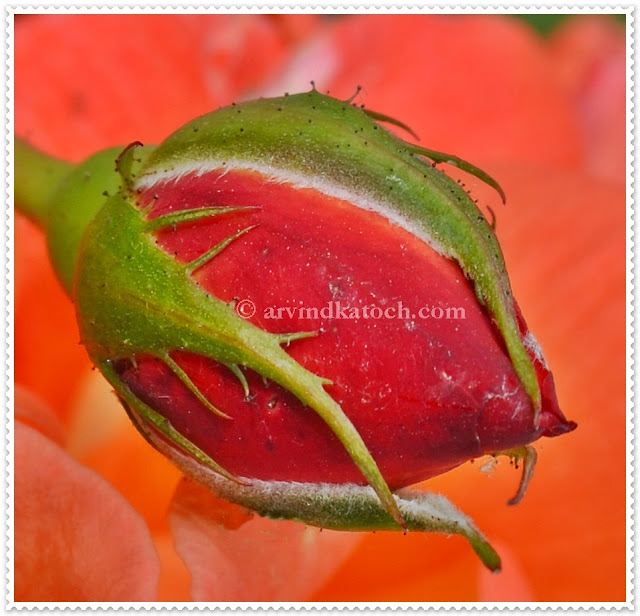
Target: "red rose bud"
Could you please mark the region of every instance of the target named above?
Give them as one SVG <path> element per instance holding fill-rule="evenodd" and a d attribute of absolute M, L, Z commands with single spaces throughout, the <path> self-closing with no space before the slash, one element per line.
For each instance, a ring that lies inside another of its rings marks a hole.
<path fill-rule="evenodd" d="M 53 262 L 76 305 L 82 339 L 92 359 L 113 386 L 138 429 L 181 468 L 223 496 L 267 516 L 343 530 L 404 529 L 458 533 L 467 537 L 489 568 L 499 568 L 499 559 L 471 522 L 440 496 L 400 490 L 486 453 L 525 458 L 525 474 L 515 501 L 520 500 L 536 459 L 530 442 L 574 429 L 558 409 L 551 373 L 511 294 L 502 254 L 494 233 L 465 190 L 434 166 L 442 161 L 454 164 L 501 190 L 488 175 L 459 159 L 405 143 L 379 126 L 392 119 L 313 92 L 232 106 L 192 121 L 156 148 L 127 147 L 113 168 L 114 150 L 98 155 L 70 173 L 65 164 L 49 161 L 18 143 L 18 160 L 33 183 L 34 171 L 61 187 L 34 195 L 17 193 L 26 211 L 48 228 Z"/>

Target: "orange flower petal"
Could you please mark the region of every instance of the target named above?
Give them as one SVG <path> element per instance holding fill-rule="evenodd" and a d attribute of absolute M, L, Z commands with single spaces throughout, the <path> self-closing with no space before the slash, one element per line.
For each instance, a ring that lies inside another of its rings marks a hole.
<path fill-rule="evenodd" d="M 624 28 L 608 17 L 595 15 L 565 21 L 551 36 L 550 45 L 556 75 L 573 100 L 582 132 L 589 169 L 597 176 L 623 181 L 625 176 L 626 110 L 626 45 Z"/>
<path fill-rule="evenodd" d="M 463 538 L 429 534 L 377 532 L 368 533 L 339 571 L 312 597 L 314 601 L 382 601 L 386 602 L 403 601 L 472 601 L 477 599 L 477 557 Z"/>
<path fill-rule="evenodd" d="M 154 543 L 160 559 L 162 567 L 160 576 L 158 601 L 186 602 L 191 601 L 191 577 L 184 563 L 178 555 L 175 549 L 172 537 L 169 532 L 161 534 L 154 534 Z"/>
<path fill-rule="evenodd" d="M 493 543 L 500 554 L 502 563 L 502 570 L 500 574 L 495 574 L 484 568 L 480 568 L 478 582 L 478 600 L 484 602 L 528 602 L 534 600 L 528 581 L 516 555 L 511 548 L 501 543 Z"/>
<path fill-rule="evenodd" d="M 15 341 L 15 381 L 32 391 L 49 404 L 59 417 L 64 418 L 75 387 L 82 375 L 90 369 L 91 364 L 84 349 L 80 344 L 73 305 L 64 293 L 49 264 L 43 235 L 35 226 L 20 215 L 16 215 L 15 294 L 15 317 L 14 321 Z"/>
<path fill-rule="evenodd" d="M 276 522 L 257 517 L 249 519 L 243 509 L 215 498 L 209 490 L 185 478 L 178 487 L 170 512 L 170 522 L 177 549 L 192 574 L 192 598 L 197 601 L 299 601 L 307 599 L 340 565 L 359 541 L 360 535 L 308 528 L 294 522 Z"/>
<path fill-rule="evenodd" d="M 143 521 L 113 488 L 92 472 L 82 467 L 56 445 L 31 428 L 15 422 L 15 600 L 20 601 L 132 601 L 153 600 L 157 594 L 159 563 L 151 539 Z"/>
<path fill-rule="evenodd" d="M 43 401 L 30 391 L 20 386 L 16 386 L 14 391 L 15 403 L 15 418 L 24 424 L 29 426 L 38 431 L 58 445 L 63 446 L 65 439 L 64 428 L 58 419 L 49 409 Z"/>
<path fill-rule="evenodd" d="M 25 17 L 17 22 L 15 36 L 15 88 L 16 132 L 52 154 L 75 160 L 85 157 L 97 149 L 138 140 L 148 143 L 158 142 L 182 124 L 222 104 L 228 104 L 243 91 L 276 69 L 283 56 L 285 46 L 273 24 L 263 16 L 221 15 L 50 15 Z"/>

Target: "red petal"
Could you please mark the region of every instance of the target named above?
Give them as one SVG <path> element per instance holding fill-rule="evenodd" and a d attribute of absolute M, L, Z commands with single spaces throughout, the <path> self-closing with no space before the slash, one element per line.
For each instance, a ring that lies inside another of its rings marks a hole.
<path fill-rule="evenodd" d="M 317 337 L 292 343 L 286 350 L 307 369 L 333 382 L 327 389 L 356 426 L 392 488 L 408 484 L 442 472 L 476 456 L 520 445 L 541 436 L 571 429 L 557 409 L 553 395 L 543 410 L 540 428 L 533 428 L 533 410 L 497 335 L 460 269 L 414 236 L 379 215 L 310 190 L 270 181 L 255 173 L 231 172 L 191 176 L 150 188 L 142 197 L 143 203 L 156 197 L 153 216 L 179 207 L 258 205 L 261 209 L 180 227 L 163 234 L 159 243 L 180 261 L 189 261 L 241 228 L 258 225 L 195 274 L 201 286 L 227 303 L 235 297 L 253 300 L 257 310 L 252 322 L 271 332 L 320 331 Z M 162 362 L 138 357 L 136 366 L 125 362 L 119 367 L 125 381 L 136 394 L 169 419 L 173 426 L 233 474 L 270 480 L 318 482 L 363 482 L 362 476 L 334 435 L 314 412 L 273 383 L 265 383 L 254 373 L 247 374 L 251 398 L 246 400 L 239 382 L 227 368 L 194 354 L 174 353 L 175 358 L 214 405 L 233 417 L 233 422 L 217 418 L 186 389 Z M 346 310 L 369 306 L 396 311 L 388 318 L 350 319 L 334 315 L 307 318 L 299 314 L 270 319 L 269 308 L 302 306 L 322 311 L 339 302 Z M 464 318 L 419 318 L 421 308 L 464 310 Z"/>
<path fill-rule="evenodd" d="M 157 595 L 159 561 L 146 526 L 139 516 L 111 486 L 92 472 L 82 467 L 61 449 L 35 430 L 16 422 L 15 433 L 15 600 L 23 601 L 152 601 Z"/>
<path fill-rule="evenodd" d="M 170 513 L 170 521 L 177 549 L 192 574 L 192 598 L 197 601 L 302 601 L 308 599 L 342 563 L 361 538 L 360 534 L 323 531 L 291 522 L 276 522 L 257 517 L 251 518 L 239 507 L 216 499 L 209 490 L 185 478 L 178 487 Z"/>

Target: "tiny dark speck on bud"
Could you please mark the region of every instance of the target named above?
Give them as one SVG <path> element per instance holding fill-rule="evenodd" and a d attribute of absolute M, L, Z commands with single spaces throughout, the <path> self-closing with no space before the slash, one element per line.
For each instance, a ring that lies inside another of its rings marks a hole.
<path fill-rule="evenodd" d="M 240 128 L 240 132 L 244 132 L 244 128 Z"/>
<path fill-rule="evenodd" d="M 193 130 L 193 132 L 198 132 L 199 128 L 198 127 L 194 127 Z"/>
<path fill-rule="evenodd" d="M 102 192 L 102 195 L 106 197 L 109 196 L 109 192 L 106 190 Z"/>

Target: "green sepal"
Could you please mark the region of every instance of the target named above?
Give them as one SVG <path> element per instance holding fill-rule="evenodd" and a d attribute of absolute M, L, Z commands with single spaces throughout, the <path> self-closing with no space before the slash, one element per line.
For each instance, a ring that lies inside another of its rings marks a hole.
<path fill-rule="evenodd" d="M 111 361 L 107 360 L 99 364 L 100 370 L 116 391 L 120 400 L 127 411 L 134 424 L 152 446 L 157 447 L 156 438 L 151 438 L 149 425 L 153 427 L 157 433 L 193 459 L 217 474 L 231 482 L 240 484 L 249 482 L 243 482 L 218 464 L 205 453 L 172 427 L 169 421 L 138 398 L 124 385 L 113 368 Z"/>
<path fill-rule="evenodd" d="M 156 441 L 156 447 L 169 456 L 182 471 L 210 489 L 222 498 L 248 508 L 262 516 L 276 520 L 291 520 L 312 526 L 334 530 L 358 532 L 381 531 L 427 532 L 462 535 L 467 540 L 486 567 L 495 572 L 500 570 L 500 558 L 472 521 L 441 495 L 412 489 L 400 490 L 392 496 L 405 523 L 405 528 L 401 529 L 383 506 L 375 492 L 370 487 L 353 484 L 318 484 L 275 481 L 249 480 L 249 486 L 230 481 L 201 465 L 195 464 L 192 458 L 172 449 L 152 432 L 147 430 L 148 439 Z"/>
<path fill-rule="evenodd" d="M 407 148 L 414 153 L 429 158 L 435 163 L 447 163 L 473 175 L 496 190 L 500 196 L 503 203 L 506 203 L 506 196 L 503 189 L 494 178 L 484 171 L 471 163 L 453 155 L 440 152 L 412 144 L 407 144 Z"/>
<path fill-rule="evenodd" d="M 524 496 L 528 488 L 530 482 L 533 476 L 537 459 L 537 453 L 535 449 L 532 445 L 527 445 L 507 450 L 497 452 L 491 455 L 498 456 L 505 456 L 510 458 L 516 466 L 521 462 L 523 467 L 521 478 L 516 495 L 507 501 L 507 505 L 516 505 L 520 503 Z"/>

